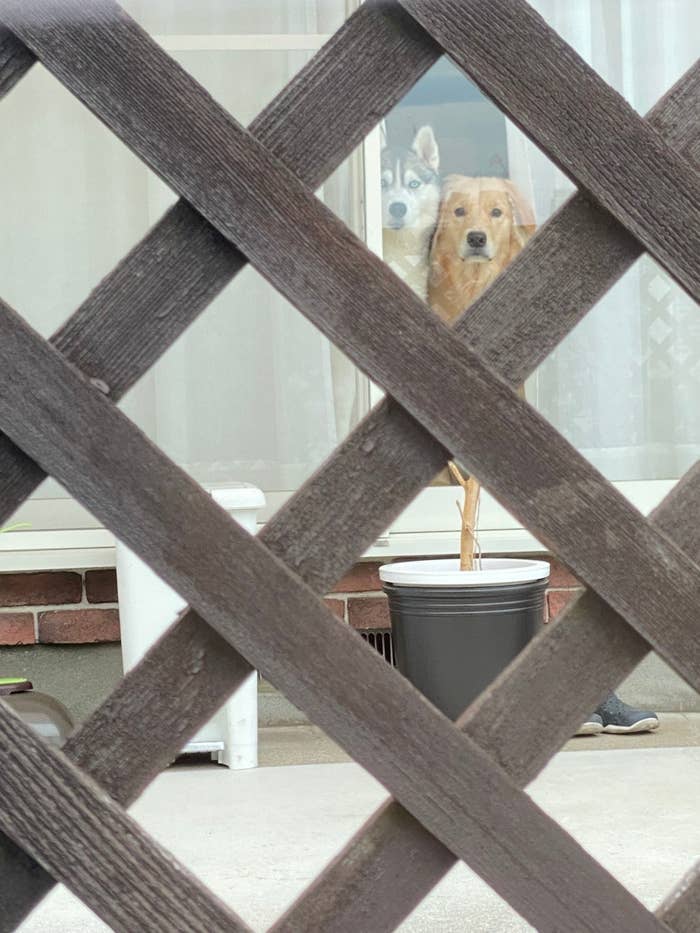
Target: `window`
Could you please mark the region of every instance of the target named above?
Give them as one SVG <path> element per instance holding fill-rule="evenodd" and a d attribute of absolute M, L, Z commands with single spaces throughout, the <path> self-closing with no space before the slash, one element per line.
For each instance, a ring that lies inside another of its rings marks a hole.
<path fill-rule="evenodd" d="M 700 385 L 700 322 L 694 302 L 647 256 L 642 257 L 526 382 L 526 398 L 643 511 L 650 510 L 700 454 L 700 414 L 695 403 Z M 415 149 L 424 168 L 434 151 L 425 147 L 425 126 L 431 129 L 439 155 L 443 209 L 448 205 L 449 175 L 492 176 L 513 180 L 540 225 L 576 190 L 569 180 L 445 57 L 430 70 L 384 121 L 388 159 L 374 161 L 375 197 L 383 186 L 385 260 L 411 285 L 416 286 L 416 254 L 422 250 L 399 223 L 401 241 L 386 227 L 395 223 L 391 210 L 414 217 L 417 230 L 416 198 L 430 201 L 424 176 L 413 174 L 410 150 Z M 645 113 L 696 59 L 699 49 L 700 10 L 691 0 L 638 2 L 629 0 L 529 0 L 548 21 L 639 112 Z M 454 488 L 434 487 L 425 490 L 394 527 L 399 549 L 421 553 L 425 548 L 417 532 L 432 533 L 434 550 L 455 550 L 456 509 Z M 482 546 L 490 550 L 530 549 L 536 542 L 487 495 L 482 496 L 480 523 Z M 440 249 L 437 233 L 432 242 L 433 278 Z M 403 152 L 409 170 L 392 165 Z M 440 302 L 440 288 L 434 288 L 428 303 Z M 401 262 L 402 250 L 410 254 L 408 263 Z"/>
<path fill-rule="evenodd" d="M 250 481 L 266 490 L 269 516 L 313 471 L 381 396 L 381 392 L 251 268 L 239 275 L 123 401 L 124 410 L 181 466 L 203 484 Z M 48 337 L 173 202 L 175 195 L 39 65 L 3 101 L 3 118 L 14 131 L 0 136 L 5 171 L 0 179 L 0 196 L 9 215 L 28 219 L 5 227 L 0 255 L 4 297 Z M 644 256 L 526 383 L 527 398 L 645 512 L 652 507 L 700 453 L 700 413 L 695 402 L 700 376 L 700 326 L 692 301 Z M 542 225 L 573 190 L 572 184 L 444 57 L 429 71 L 323 187 L 318 196 L 380 255 L 386 220 L 382 205 L 384 147 L 411 147 L 421 127 L 430 127 L 439 153 L 439 174 L 511 178 Z M 239 120 L 247 125 L 359 4 L 354 0 L 125 0 L 125 9 Z M 647 111 L 698 55 L 700 10 L 694 0 L 530 0 L 546 19 L 640 112 Z M 1 569 L 108 564 L 112 556 L 113 538 L 49 479 L 16 517 L 31 523 L 32 531 L 3 536 Z M 374 553 L 452 553 L 458 548 L 455 489 L 445 485 L 427 488 L 378 543 Z M 481 546 L 492 551 L 531 549 L 536 542 L 486 494 L 481 504 Z M 384 256 L 401 275 L 396 256 Z"/>
<path fill-rule="evenodd" d="M 202 484 L 252 481 L 268 491 L 271 511 L 309 476 L 369 409 L 369 381 L 250 267 L 236 279 L 124 399 L 122 407 L 160 447 Z M 0 195 L 8 213 L 28 218 L 18 233 L 6 229 L 0 259 L 6 298 L 44 335 L 48 337 L 175 200 L 175 195 L 39 64 L 4 101 L 4 118 L 15 130 L 0 141 L 6 166 Z M 126 0 L 124 8 L 229 111 L 245 126 L 265 107 L 358 5 L 347 0 L 214 0 L 203 5 L 186 0 Z M 5 552 L 2 568 L 108 563 L 112 558 L 113 539 L 53 481 L 48 479 L 15 518 L 31 523 L 31 531 L 3 536 L 0 546 Z M 360 237 L 364 234 L 362 151 L 350 156 L 317 193 Z"/>

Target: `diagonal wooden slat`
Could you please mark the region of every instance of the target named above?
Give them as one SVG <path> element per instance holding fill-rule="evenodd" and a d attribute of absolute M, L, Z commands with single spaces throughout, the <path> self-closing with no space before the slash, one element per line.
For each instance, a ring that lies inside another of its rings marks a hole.
<path fill-rule="evenodd" d="M 497 366 L 515 387 L 551 351 L 551 342 L 568 330 L 638 256 L 641 248 L 620 226 L 580 195 L 576 196 L 547 224 L 518 263 L 514 263 L 457 325 L 463 336 Z M 557 651 L 554 640 L 532 649 L 542 657 L 538 664 L 529 653 L 522 658 L 525 681 L 516 689 L 485 693 L 478 713 L 464 724 L 510 773 L 523 782 L 532 778 L 583 715 L 595 706 L 603 692 L 628 674 L 647 650 L 642 641 L 629 633 L 613 655 L 611 637 L 616 628 L 624 636 L 620 621 L 590 592 L 576 613 L 577 625 L 570 614 Z M 280 924 L 280 929 L 301 930 L 312 920 L 333 929 L 357 929 L 365 916 L 372 916 L 377 929 L 403 919 L 455 860 L 444 848 L 436 858 L 434 879 L 416 891 L 417 878 L 428 869 L 435 842 L 408 816 L 403 817 L 424 837 L 420 849 L 393 809 L 386 820 L 372 822 L 365 835 L 359 834 L 305 903 L 301 902 Z M 700 70 L 696 64 L 650 113 L 649 120 L 672 131 L 671 141 L 687 152 L 698 145 L 697 111 L 700 88 Z M 700 559 L 700 542 L 690 506 L 698 496 L 697 484 L 678 486 L 682 500 L 657 513 L 656 519 L 696 561 Z M 551 741 L 543 742 L 544 729 L 531 718 L 544 684 L 555 708 L 562 711 L 562 729 L 553 731 L 551 721 L 546 724 Z M 567 667 L 572 656 L 589 675 L 586 685 L 571 696 Z M 381 865 L 374 859 L 380 849 L 385 848 Z M 386 898 L 387 885 L 399 895 Z M 524 696 L 529 683 L 531 696 Z"/>
<path fill-rule="evenodd" d="M 558 621 L 545 628 L 457 722 L 522 787 L 531 781 L 604 694 L 626 677 L 648 652 L 648 645 L 590 590 L 573 603 Z M 455 863 L 455 857 L 395 802 L 384 803 L 274 926 L 274 933 L 297 933 L 314 928 L 346 933 L 362 928 L 363 917 L 372 916 L 374 930 L 391 930 L 406 918 Z M 694 507 L 700 494 L 700 464 L 684 478 L 651 516 L 652 522 L 673 532 L 676 541 L 695 561 L 700 560 L 700 541 Z M 674 910 L 658 914 L 674 930 L 685 930 L 690 918 L 697 919 L 691 906 L 700 895 L 700 878 L 693 877 L 683 897 L 674 902 Z M 586 675 L 572 686 L 572 659 Z M 397 892 L 397 897 L 386 897 L 387 887 Z M 556 722 L 551 718 L 550 709 L 557 709 Z M 542 695 L 547 697 L 546 708 L 542 704 Z"/>
<path fill-rule="evenodd" d="M 182 199 L 100 284 L 51 340 L 80 370 L 103 386 L 116 401 L 138 380 L 247 262 L 238 251 Z M 439 48 L 396 3 L 387 8 L 380 4 L 365 3 L 253 122 L 250 130 L 312 188 L 321 183 L 342 161 L 440 54 Z M 7 518 L 45 477 L 15 448 L 0 436 L 0 515 Z M 318 133 L 318 120 L 334 127 L 334 133 Z M 343 107 L 339 109 L 333 88 L 343 88 Z"/>
<path fill-rule="evenodd" d="M 231 255 L 229 274 L 235 274 L 237 252 L 182 201 L 100 286 L 55 338 L 63 351 L 86 373 L 100 379 L 117 399 L 137 379 L 228 280 L 225 253 Z M 515 342 L 523 369 L 513 377 L 519 383 L 549 353 L 564 334 L 640 252 L 638 244 L 611 218 L 578 194 L 541 231 L 525 261 L 516 262 L 471 309 L 464 334 L 497 367 Z M 356 52 L 374 37 L 384 43 L 380 60 L 394 62 L 391 70 L 374 76 L 355 66 L 350 73 L 363 79 L 347 89 L 343 109 L 330 102 L 335 113 L 348 115 L 336 138 L 346 139 L 358 125 L 363 133 L 371 125 L 357 109 L 357 100 L 365 101 L 364 81 L 383 88 L 388 106 L 436 56 L 430 43 L 395 41 L 404 24 L 378 13 L 367 3 L 322 51 L 330 61 L 356 58 Z M 317 67 L 315 58 L 250 128 L 300 175 L 297 161 L 336 136 L 323 133 L 317 140 L 304 134 L 312 115 L 325 112 L 315 89 L 334 85 L 334 73 L 325 61 Z M 700 70 L 696 65 L 648 115 L 656 127 L 669 134 L 669 141 L 683 152 L 697 144 L 698 124 L 695 118 Z M 8 485 L 17 470 L 0 444 L 2 514 L 6 518 L 21 502 L 19 489 L 12 495 Z M 292 140 L 279 141 L 273 127 L 283 124 L 287 97 L 293 97 L 299 114 Z M 541 327 L 535 313 L 548 309 L 548 326 Z M 532 296 L 532 301 L 512 301 L 517 291 Z M 325 173 L 310 167 L 311 184 Z M 488 340 L 489 328 L 498 328 L 498 339 Z M 500 304 L 511 307 L 508 316 L 500 313 Z M 612 270 L 605 281 L 600 272 L 605 268 Z M 29 480 L 26 459 L 20 459 Z M 186 254 L 194 268 L 183 262 Z"/>
<path fill-rule="evenodd" d="M 115 692 L 68 743 L 65 751 L 123 804 L 134 797 L 179 750 L 235 688 L 249 666 L 222 636 L 206 625 L 191 611 L 154 646 L 141 664 L 127 675 Z M 412 460 L 424 431 L 395 405 L 390 420 L 399 437 L 396 447 L 375 441 L 377 434 L 382 439 L 382 422 L 373 419 L 370 431 L 358 428 L 345 444 L 342 462 L 333 460 L 279 510 L 258 536 L 282 561 L 298 564 L 297 571 L 319 595 L 325 593 L 355 559 L 348 546 L 358 535 L 357 511 L 352 508 L 361 486 L 374 494 L 377 507 L 363 531 L 367 545 L 383 529 L 375 524 L 388 514 L 381 500 L 384 484 L 356 480 L 367 468 L 369 476 L 400 477 L 407 443 L 412 479 L 417 489 L 429 481 L 443 463 L 447 453 L 438 446 L 432 462 L 429 450 L 415 466 Z M 12 931 L 54 884 L 52 877 L 28 857 L 7 837 L 0 836 L 0 932 Z M 309 529 L 317 503 L 326 501 L 337 487 L 349 489 L 343 506 L 339 505 L 317 525 L 313 538 Z M 396 509 L 410 497 L 411 490 L 393 488 Z M 305 560 L 297 560 L 299 539 L 309 540 Z M 196 676 L 191 663 L 204 659 Z M 174 666 L 179 667 L 179 676 L 170 676 Z M 167 709 L 168 721 L 162 724 L 163 709 Z M 322 523 L 322 538 L 317 536 Z"/>
<path fill-rule="evenodd" d="M 0 771 L 0 825 L 5 833 L 21 840 L 23 846 L 45 865 L 107 923 L 120 930 L 191 933 L 195 930 L 247 931 L 251 929 L 143 831 L 127 814 L 60 752 L 51 748 L 5 704 L 0 702 L 0 754 L 4 765 Z"/>
<path fill-rule="evenodd" d="M 696 933 L 698 926 L 698 916 L 700 916 L 700 861 L 696 863 L 668 896 L 657 911 L 657 915 L 661 917 L 671 928 L 679 933 Z"/>
<path fill-rule="evenodd" d="M 389 481 L 393 479 L 408 485 L 410 474 L 421 467 L 416 458 L 420 458 L 422 431 L 416 430 L 411 419 L 405 418 L 398 435 L 388 438 L 391 429 L 381 421 L 381 414 L 389 409 L 385 403 L 369 420 L 366 433 L 349 441 L 329 469 L 315 479 L 317 486 L 322 483 L 322 488 L 311 489 L 296 497 L 288 506 L 295 514 L 297 520 L 274 522 L 267 527 L 268 544 L 297 569 L 308 572 L 307 582 L 318 581 L 316 588 L 319 592 L 332 584 L 354 557 L 349 553 L 345 563 L 339 563 L 336 570 L 327 567 L 328 557 L 339 556 L 357 533 L 357 509 L 365 497 L 366 484 L 374 483 L 367 496 L 378 505 L 373 512 L 377 523 L 368 530 L 364 543 L 368 543 L 391 519 L 380 506 L 386 499 Z M 544 246 L 554 221 L 542 231 L 533 246 L 532 262 L 538 271 L 529 280 L 530 286 L 527 291 L 531 301 L 522 300 L 523 288 L 522 278 L 514 274 L 522 263 L 516 263 L 494 288 L 499 291 L 502 280 L 510 283 L 503 291 L 503 300 L 512 310 L 508 316 L 503 316 L 490 299 L 494 289 L 471 310 L 469 317 L 463 321 L 465 333 L 486 357 L 500 363 L 504 354 L 498 353 L 499 342 L 511 347 L 508 332 L 501 329 L 496 333 L 495 324 L 504 320 L 513 326 L 518 315 L 531 315 L 543 307 L 543 300 L 553 293 L 550 271 L 557 266 L 557 259 L 565 268 L 568 261 L 571 265 L 570 279 L 575 270 L 589 266 L 595 270 L 592 277 L 591 290 L 596 287 L 596 275 L 603 281 L 610 281 L 620 271 L 622 262 L 615 251 L 614 224 L 602 222 L 593 222 L 591 236 L 582 235 L 581 222 L 572 222 L 573 234 L 568 239 L 554 238 L 553 249 L 560 249 L 551 256 Z M 695 142 L 698 126 L 692 115 L 697 104 L 698 69 L 696 68 L 664 99 L 672 103 L 673 122 L 666 115 L 665 124 L 669 125 L 673 143 L 679 142 L 687 148 Z M 307 518 L 314 510 L 315 504 L 327 501 L 336 484 L 349 489 L 351 498 L 345 497 L 346 519 L 341 503 L 325 518 L 324 539 L 334 532 L 334 545 L 319 552 L 315 528 Z M 541 352 L 539 344 L 528 337 L 521 327 L 519 345 L 506 362 L 506 377 L 510 366 L 510 382 L 516 386 L 529 372 L 517 369 L 518 364 Z M 5 884 L 1 887 L 12 889 L 16 904 L 20 868 L 17 862 L 6 857 L 2 874 Z M 405 500 L 424 483 L 445 457 L 434 443 L 430 448 L 434 455 L 434 461 L 423 465 L 424 473 L 415 479 L 415 489 L 406 489 Z M 594 214 L 602 214 L 577 196 L 559 214 L 559 220 L 572 219 L 572 207 L 585 218 Z M 580 286 L 561 293 L 559 309 L 563 310 L 562 319 L 583 313 L 570 304 L 565 304 L 569 295 L 579 295 L 582 290 Z M 530 333 L 551 338 L 560 320 L 553 315 L 550 301 L 547 326 L 533 325 Z M 87 365 L 98 355 L 87 340 L 76 344 L 82 349 L 82 365 L 99 377 L 105 372 Z M 344 478 L 359 475 L 368 458 L 365 449 L 369 444 L 374 449 L 370 471 L 364 471 L 363 484 L 359 489 L 357 482 L 350 483 Z M 198 215 L 190 211 L 193 228 L 191 258 L 199 259 Z M 153 274 L 153 267 L 145 263 L 137 275 L 123 275 L 125 289 L 133 282 L 148 278 L 148 273 Z M 100 327 L 90 328 L 93 335 L 109 333 L 109 314 L 100 319 Z M 12 919 L 0 888 L 0 915 L 10 924 Z M 379 454 L 388 449 L 396 455 L 379 466 L 377 460 Z M 627 238 L 632 247 L 624 258 L 629 263 L 638 250 L 635 241 Z M 382 886 L 378 894 L 377 908 L 388 903 Z M 585 291 L 591 304 L 603 289 L 598 285 L 599 292 Z M 183 268 L 181 251 L 177 249 L 175 269 Z M 666 106 L 659 105 L 651 116 L 667 114 Z M 118 371 L 116 376 L 109 375 L 110 381 L 119 385 L 123 378 Z M 410 435 L 412 429 L 416 439 L 406 448 L 406 434 Z M 401 409 L 394 405 L 393 418 L 402 419 Z M 546 282 L 545 289 L 533 290 L 533 283 Z M 32 878 L 35 871 L 24 866 L 22 873 Z M 527 737 L 527 729 L 516 729 L 516 735 Z M 404 493 L 396 488 L 392 491 L 404 502 Z M 218 651 L 225 651 L 226 643 L 219 638 Z M 589 255 L 602 242 L 602 251 L 593 256 Z M 154 297 L 156 284 L 148 288 L 147 293 Z M 127 291 L 125 303 L 128 307 L 133 298 Z M 369 894 L 366 890 L 362 898 L 371 906 Z M 493 326 L 493 335 L 489 341 L 489 319 Z M 572 713 L 569 720 L 574 724 L 578 714 Z M 162 319 L 167 316 L 159 311 L 154 317 Z M 162 244 L 152 252 L 165 252 Z M 571 656 L 579 656 L 580 649 L 572 650 Z M 206 644 L 207 634 L 205 629 L 201 635 Z M 517 295 L 521 300 L 515 301 L 508 295 Z M 97 307 L 94 295 L 90 307 Z M 355 466 L 350 460 L 354 457 L 359 461 Z M 486 313 L 481 315 L 478 310 L 486 307 Z M 34 900 L 41 895 L 35 889 Z M 173 709 L 174 697 L 168 706 Z M 27 910 L 33 901 L 30 895 Z M 426 447 L 424 457 L 428 457 L 429 451 Z M 538 259 L 538 249 L 544 258 Z M 180 746 L 173 745 L 170 753 Z M 119 339 L 112 342 L 119 347 Z M 545 356 L 549 348 L 545 342 Z"/>
<path fill-rule="evenodd" d="M 480 0 L 401 0 L 402 5 L 437 39 L 456 64 L 466 72 L 502 110 L 542 147 L 548 156 L 580 186 L 593 194 L 646 248 L 697 301 L 700 297 L 697 250 L 687 231 L 700 228 L 700 204 L 697 174 L 634 109 L 597 74 L 524 0 L 491 0 L 486 8 Z M 493 35 L 499 35 L 499 54 L 494 54 Z"/>
<path fill-rule="evenodd" d="M 528 920 L 543 930 L 565 928 L 575 917 L 581 930 L 616 931 L 632 922 L 640 932 L 665 928 L 505 776 L 479 747 L 460 732 L 351 630 L 336 624 L 328 609 L 255 539 L 250 537 L 202 490 L 153 447 L 107 399 L 84 382 L 49 344 L 38 337 L 5 306 L 1 320 L 0 362 L 6 375 L 0 396 L 0 422 L 6 431 L 130 546 L 149 560 L 153 568 L 294 701 L 385 785 L 405 807 L 491 884 Z M 328 669 L 345 670 L 343 679 L 328 679 Z M 583 883 L 581 889 L 567 886 L 574 872 Z M 593 884 L 598 895 L 593 906 L 587 893 Z M 317 633 L 324 625 L 325 637 L 320 645 Z M 177 532 L 187 526 L 187 541 Z M 363 690 L 354 689 L 361 678 Z"/>
<path fill-rule="evenodd" d="M 74 8 L 57 0 L 33 0 L 42 17 L 29 16 L 12 0 L 2 0 L 3 15 L 54 72 L 126 142 L 253 260 L 260 271 L 361 367 L 382 384 L 477 476 L 487 476 L 489 489 L 613 607 L 638 628 L 690 682 L 699 682 L 700 647 L 690 652 L 680 632 L 697 599 L 698 582 L 692 564 L 656 531 L 544 421 L 454 339 L 441 323 L 425 313 L 423 304 L 272 156 L 252 138 L 116 6 L 106 0 L 94 8 L 88 29 L 75 28 Z M 621 574 L 617 564 L 624 549 L 635 575 Z M 488 423 L 473 399 L 488 396 Z M 520 446 L 505 442 L 517 424 Z M 162 113 L 178 113 L 178 123 L 163 122 Z M 662 595 L 671 584 L 675 589 L 673 605 Z M 129 100 L 128 119 L 123 112 L 123 100 Z M 460 412 L 461 425 L 455 430 L 455 412 Z M 188 132 L 184 138 L 177 127 L 186 124 Z"/>
<path fill-rule="evenodd" d="M 15 85 L 29 70 L 36 60 L 34 55 L 4 27 L 0 24 L 0 99 L 12 89 Z"/>
<path fill-rule="evenodd" d="M 245 262 L 239 253 L 182 200 L 103 282 L 53 340 L 85 372 L 117 398 L 126 391 Z M 310 185 L 320 183 L 441 52 L 398 6 L 388 9 L 369 3 L 363 6 L 253 123 L 251 128 Z M 53 883 L 50 876 L 5 837 L 0 842 L 0 930 L 11 930 Z M 138 762 L 144 783 L 179 749 L 179 729 L 165 730 L 168 742 L 159 755 L 151 740 L 150 756 L 137 754 L 150 723 L 142 718 L 129 720 L 129 728 L 107 730 L 100 719 L 92 737 L 90 761 L 95 759 L 97 737 L 101 737 L 106 748 L 123 738 L 132 755 L 120 757 L 120 786 L 128 786 L 123 772 Z M 0 439 L 0 511 L 8 516 L 46 475 L 4 437 Z M 209 683 L 223 699 L 234 687 L 235 653 L 221 637 L 201 624 L 189 634 L 199 640 L 199 650 L 220 659 L 232 656 L 230 675 L 209 663 Z M 318 556 L 312 566 L 321 591 L 337 580 L 352 558 L 343 563 L 351 528 L 348 511 L 348 529 L 338 530 L 336 549 L 308 548 L 304 557 Z M 168 707 L 181 725 L 191 722 L 191 735 L 214 709 L 201 706 L 195 719 L 190 698 L 159 678 L 162 696 L 170 696 Z M 383 463 L 383 471 L 398 476 L 401 465 L 411 461 L 398 449 L 371 458 L 375 467 Z M 431 465 L 429 457 L 423 457 L 422 476 L 396 486 L 415 484 L 416 492 L 438 469 L 444 454 Z M 362 452 L 382 428 L 377 421 L 363 435 L 360 431 L 348 449 Z M 398 409 L 398 426 L 411 440 L 420 429 Z M 382 514 L 378 509 L 373 529 L 366 532 L 367 544 L 384 528 Z M 328 126 L 332 120 L 335 132 L 318 135 L 314 120 Z M 340 82 L 343 88 L 343 108 L 338 108 L 335 93 L 329 93 Z M 165 663 L 176 646 L 167 641 L 160 656 Z M 299 533 L 288 524 L 290 553 Z M 412 488 L 401 497 L 406 502 L 414 492 Z M 143 692 L 136 689 L 129 695 L 143 697 Z M 341 519 L 343 510 L 338 507 L 333 514 Z M 153 665 L 143 677 L 153 677 Z M 376 484 L 377 497 L 385 485 Z"/>
<path fill-rule="evenodd" d="M 458 322 L 455 329 L 515 387 L 524 381 L 560 339 L 636 259 L 642 248 L 607 214 L 577 193 L 559 210 L 520 256 Z M 547 641 L 538 638 L 507 673 L 490 687 L 460 724 L 517 782 L 529 782 L 601 697 L 633 670 L 649 648 L 591 592 L 568 610 L 558 627 L 547 629 Z M 377 930 L 397 927 L 454 864 L 454 856 L 394 803 L 384 804 L 274 926 L 279 933 L 305 930 L 313 926 L 351 933 L 370 915 Z M 686 157 L 698 152 L 700 128 L 695 116 L 700 104 L 700 64 L 696 64 L 669 90 L 647 116 Z M 684 478 L 651 517 L 655 524 L 668 534 L 696 561 L 700 561 L 700 532 L 693 507 L 700 494 L 700 478 L 696 469 Z M 692 907 L 700 894 L 700 878 L 695 876 L 688 888 L 661 917 L 675 930 L 690 930 L 697 913 Z M 559 712 L 558 723 L 539 723 L 534 715 L 543 691 Z M 587 674 L 585 681 L 570 689 L 570 658 Z M 387 886 L 397 895 L 387 899 Z"/>
<path fill-rule="evenodd" d="M 459 332 L 480 354 L 484 360 L 501 372 L 507 372 L 512 385 L 522 383 L 587 312 L 642 254 L 642 246 L 613 217 L 583 193 L 576 193 L 539 230 L 527 248 L 494 282 L 457 325 Z M 645 118 L 680 155 L 697 168 L 700 143 L 700 62 L 696 62 L 659 101 Z"/>
<path fill-rule="evenodd" d="M 66 743 L 62 752 L 123 806 L 131 803 L 251 672 L 250 666 L 224 639 L 190 610 L 145 656 L 119 683 L 112 694 Z M 4 836 L 0 850 L 0 931 L 12 931 L 56 882 L 50 873 L 28 856 L 8 836 Z M 154 704 L 154 695 L 162 701 Z"/>

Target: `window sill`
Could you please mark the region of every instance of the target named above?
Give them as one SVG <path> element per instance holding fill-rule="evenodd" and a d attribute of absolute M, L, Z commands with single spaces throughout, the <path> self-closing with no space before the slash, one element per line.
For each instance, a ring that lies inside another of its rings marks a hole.
<path fill-rule="evenodd" d="M 57 570 L 75 570 L 113 568 L 115 564 L 115 539 L 111 533 L 103 529 L 84 529 L 68 531 L 62 530 L 8 532 L 0 536 L 0 573 Z"/>
<path fill-rule="evenodd" d="M 460 537 L 458 532 L 416 532 L 414 533 L 393 533 L 380 539 L 364 553 L 362 559 L 380 560 L 399 557 L 452 556 L 459 554 Z M 526 530 L 521 528 L 508 529 L 480 530 L 479 538 L 483 554 L 500 554 L 544 552 L 546 548 Z"/>

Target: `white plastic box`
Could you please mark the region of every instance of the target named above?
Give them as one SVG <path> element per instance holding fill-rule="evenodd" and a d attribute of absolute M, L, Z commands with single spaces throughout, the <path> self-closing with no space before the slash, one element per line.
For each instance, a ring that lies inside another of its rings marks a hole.
<path fill-rule="evenodd" d="M 185 601 L 126 546 L 117 542 L 117 569 L 123 662 L 125 671 L 133 667 L 157 639 L 175 620 L 185 607 Z M 210 752 L 213 759 L 234 769 L 257 767 L 257 673 L 253 672 L 219 711 L 182 750 L 187 753 Z M 212 496 L 244 528 L 253 535 L 257 532 L 257 512 L 266 504 L 262 490 L 248 484 L 232 484 L 212 491 Z"/>

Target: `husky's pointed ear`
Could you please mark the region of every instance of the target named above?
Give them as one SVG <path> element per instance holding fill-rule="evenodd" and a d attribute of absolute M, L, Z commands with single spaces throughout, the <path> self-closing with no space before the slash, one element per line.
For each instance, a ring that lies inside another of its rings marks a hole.
<path fill-rule="evenodd" d="M 382 120 L 379 125 L 380 143 L 381 148 L 383 149 L 387 147 L 387 141 L 386 124 L 385 120 Z"/>
<path fill-rule="evenodd" d="M 414 152 L 435 172 L 438 173 L 439 163 L 439 149 L 431 126 L 425 125 L 418 130 L 413 141 L 412 147 Z"/>

